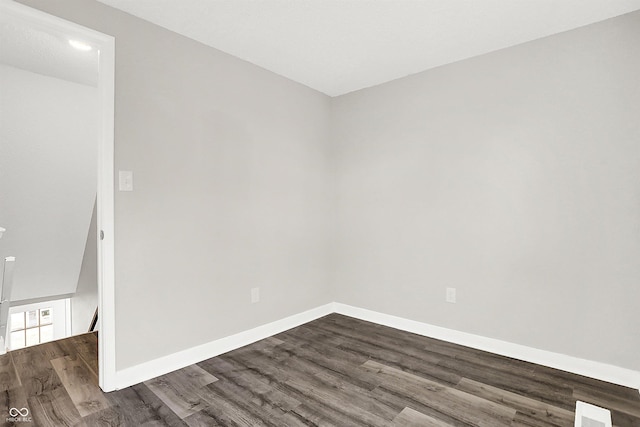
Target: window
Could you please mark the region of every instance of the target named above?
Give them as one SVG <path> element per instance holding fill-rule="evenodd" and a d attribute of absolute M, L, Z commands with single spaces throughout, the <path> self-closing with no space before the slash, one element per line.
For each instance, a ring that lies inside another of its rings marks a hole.
<path fill-rule="evenodd" d="M 9 349 L 14 350 L 51 341 L 69 336 L 68 332 L 71 329 L 67 327 L 68 319 L 67 311 L 69 303 L 69 299 L 62 299 L 53 301 L 10 307 L 10 313 L 9 326 L 10 330 L 9 337 Z"/>
<path fill-rule="evenodd" d="M 52 307 L 32 310 L 24 312 L 20 312 L 11 314 L 11 335 L 10 340 L 12 349 L 16 349 L 47 342 L 53 340 Z"/>

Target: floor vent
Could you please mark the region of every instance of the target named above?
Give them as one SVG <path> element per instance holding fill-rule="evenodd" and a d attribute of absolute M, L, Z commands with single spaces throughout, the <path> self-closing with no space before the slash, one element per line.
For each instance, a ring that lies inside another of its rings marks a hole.
<path fill-rule="evenodd" d="M 575 422 L 574 427 L 612 427 L 611 415 L 609 410 L 593 405 L 580 401 L 576 402 Z"/>

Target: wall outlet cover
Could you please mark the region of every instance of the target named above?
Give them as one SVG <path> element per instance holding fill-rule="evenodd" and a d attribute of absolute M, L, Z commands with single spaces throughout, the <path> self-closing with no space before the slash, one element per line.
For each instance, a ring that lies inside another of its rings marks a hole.
<path fill-rule="evenodd" d="M 260 288 L 256 287 L 251 289 L 251 303 L 255 303 L 259 302 L 260 298 Z"/>
<path fill-rule="evenodd" d="M 446 302 L 451 303 L 456 303 L 456 288 L 447 287 L 446 290 Z"/>

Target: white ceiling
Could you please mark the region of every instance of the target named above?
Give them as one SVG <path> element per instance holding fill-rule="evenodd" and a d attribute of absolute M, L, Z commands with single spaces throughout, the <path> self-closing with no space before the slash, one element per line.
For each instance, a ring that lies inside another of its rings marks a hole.
<path fill-rule="evenodd" d="M 442 65 L 575 28 L 640 9 L 640 0 L 134 0 L 99 0 L 107 4 L 231 54 L 332 96 L 339 95 Z"/>
<path fill-rule="evenodd" d="M 97 86 L 99 63 L 99 55 L 97 50 L 87 51 L 80 51 L 70 46 L 68 37 L 49 33 L 6 15 L 0 17 L 0 63 L 47 76 L 82 84 L 93 86 Z"/>

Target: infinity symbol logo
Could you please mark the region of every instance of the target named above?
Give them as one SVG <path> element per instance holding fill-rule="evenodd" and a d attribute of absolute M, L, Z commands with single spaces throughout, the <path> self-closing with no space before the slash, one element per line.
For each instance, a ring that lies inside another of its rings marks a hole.
<path fill-rule="evenodd" d="M 16 417 L 19 415 L 23 417 L 25 417 L 29 414 L 29 410 L 26 408 L 16 409 L 18 408 L 11 408 L 9 411 L 9 415 L 12 417 Z"/>

